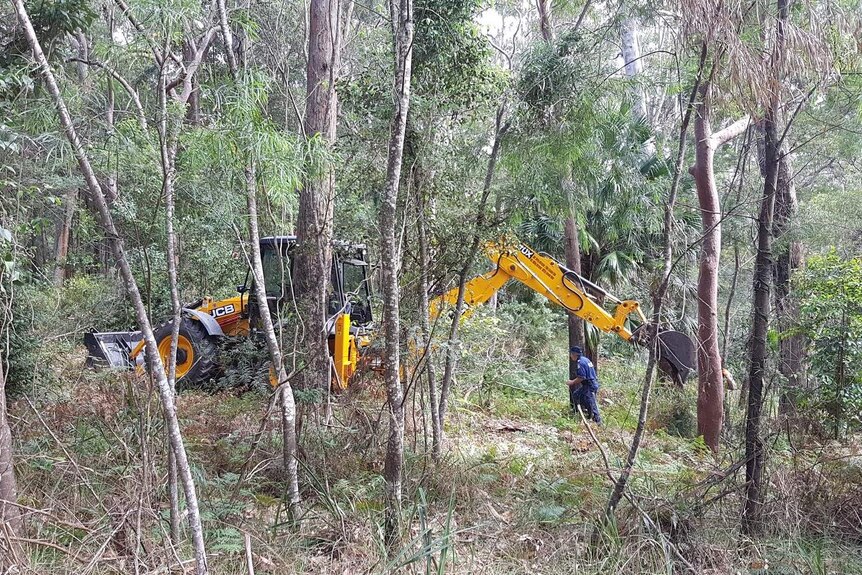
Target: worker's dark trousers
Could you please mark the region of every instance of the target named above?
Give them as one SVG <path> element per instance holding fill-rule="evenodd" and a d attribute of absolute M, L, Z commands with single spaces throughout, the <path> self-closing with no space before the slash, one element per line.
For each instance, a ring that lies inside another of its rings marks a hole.
<path fill-rule="evenodd" d="M 570 386 L 570 402 L 572 410 L 577 414 L 577 407 L 580 406 L 588 420 L 591 419 L 597 423 L 601 423 L 601 419 L 598 408 L 596 394 L 599 388 L 598 382 L 584 382 L 579 385 Z"/>

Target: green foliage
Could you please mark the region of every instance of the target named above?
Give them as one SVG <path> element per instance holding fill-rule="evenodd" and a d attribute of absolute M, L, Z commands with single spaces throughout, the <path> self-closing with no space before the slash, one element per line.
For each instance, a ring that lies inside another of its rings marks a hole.
<path fill-rule="evenodd" d="M 830 427 L 836 437 L 846 429 L 858 429 L 862 423 L 859 415 L 862 411 L 862 258 L 843 259 L 834 251 L 828 254 L 809 258 L 806 269 L 794 279 L 800 298 L 800 330 L 813 344 L 810 363 L 817 386 L 816 398 L 811 407 L 822 411 L 828 418 Z"/>
<path fill-rule="evenodd" d="M 682 390 L 670 386 L 657 390 L 651 404 L 651 410 L 650 417 L 656 427 L 664 430 L 671 435 L 690 439 L 696 437 L 697 423 L 695 410 L 696 400 L 696 394 L 693 386 L 689 385 L 686 389 Z"/>
<path fill-rule="evenodd" d="M 25 6 L 34 29 L 42 44 L 43 50 L 49 57 L 53 56 L 54 50 L 57 46 L 66 36 L 89 28 L 97 16 L 88 0 L 27 0 Z M 15 29 L 15 35 L 3 43 L 0 53 L 0 76 L 3 70 L 13 59 L 29 53 L 29 49 L 21 29 Z"/>
<path fill-rule="evenodd" d="M 413 56 L 413 78 L 416 94 L 423 98 L 434 98 L 447 107 L 455 110 L 472 107 L 497 95 L 502 87 L 502 77 L 490 63 L 491 47 L 486 36 L 481 33 L 475 21 L 477 15 L 485 5 L 481 0 L 419 0 L 414 3 L 415 32 Z"/>

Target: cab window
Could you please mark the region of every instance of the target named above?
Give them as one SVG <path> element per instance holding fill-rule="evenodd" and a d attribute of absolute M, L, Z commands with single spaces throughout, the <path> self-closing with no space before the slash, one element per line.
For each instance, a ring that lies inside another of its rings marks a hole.
<path fill-rule="evenodd" d="M 268 297 L 282 299 L 290 297 L 291 293 L 291 266 L 290 258 L 287 254 L 283 254 L 272 246 L 267 246 L 262 253 L 262 260 L 264 273 L 266 293 Z"/>

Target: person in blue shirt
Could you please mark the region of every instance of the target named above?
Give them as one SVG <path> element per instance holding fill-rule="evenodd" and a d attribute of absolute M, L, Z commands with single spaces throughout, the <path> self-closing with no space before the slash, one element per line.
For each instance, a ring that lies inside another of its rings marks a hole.
<path fill-rule="evenodd" d="M 591 419 L 597 424 L 601 424 L 601 417 L 599 413 L 596 394 L 599 388 L 599 383 L 594 366 L 590 359 L 584 356 L 580 347 L 576 346 L 570 348 L 570 357 L 573 362 L 577 362 L 576 378 L 567 381 L 569 388 L 571 409 L 576 413 L 579 405 L 583 411 L 586 418 Z"/>

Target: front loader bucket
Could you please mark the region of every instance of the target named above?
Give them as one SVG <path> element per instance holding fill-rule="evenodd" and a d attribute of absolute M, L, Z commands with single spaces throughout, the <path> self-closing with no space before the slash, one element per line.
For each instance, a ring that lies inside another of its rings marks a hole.
<path fill-rule="evenodd" d="M 697 367 L 696 350 L 695 345 L 690 337 L 681 332 L 670 330 L 665 330 L 658 333 L 659 346 L 658 355 L 659 368 L 670 376 L 673 381 L 681 386 L 685 383 L 691 373 L 696 371 Z M 632 340 L 641 345 L 649 345 L 654 326 L 644 324 L 632 333 Z"/>
<path fill-rule="evenodd" d="M 87 365 L 91 367 L 106 367 L 132 369 L 136 366 L 130 355 L 131 351 L 142 339 L 142 334 L 139 330 L 134 332 L 118 332 L 84 333 L 84 343 L 88 350 Z"/>

